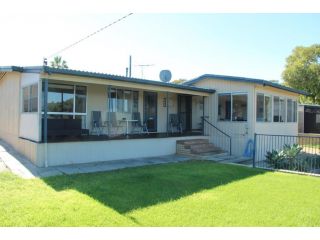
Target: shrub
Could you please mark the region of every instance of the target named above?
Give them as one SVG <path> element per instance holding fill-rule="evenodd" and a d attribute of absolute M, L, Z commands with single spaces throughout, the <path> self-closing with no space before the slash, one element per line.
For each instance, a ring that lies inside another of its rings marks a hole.
<path fill-rule="evenodd" d="M 305 152 L 301 151 L 304 149 L 300 145 L 294 144 L 291 146 L 286 144 L 281 151 L 272 150 L 266 153 L 266 161 L 269 167 L 276 169 L 283 169 L 296 171 L 307 172 L 320 173 L 320 155 Z"/>

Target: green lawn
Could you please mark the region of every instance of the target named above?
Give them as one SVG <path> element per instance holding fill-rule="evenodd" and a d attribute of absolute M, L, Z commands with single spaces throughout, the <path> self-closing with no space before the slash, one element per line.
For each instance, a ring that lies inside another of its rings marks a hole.
<path fill-rule="evenodd" d="M 141 167 L 101 173 L 51 177 L 45 179 L 23 180 L 7 172 L 0 174 L 0 226 L 7 226 L 320 226 L 320 178 L 259 170 L 239 166 L 218 164 L 202 161 L 187 162 L 172 164 Z"/>

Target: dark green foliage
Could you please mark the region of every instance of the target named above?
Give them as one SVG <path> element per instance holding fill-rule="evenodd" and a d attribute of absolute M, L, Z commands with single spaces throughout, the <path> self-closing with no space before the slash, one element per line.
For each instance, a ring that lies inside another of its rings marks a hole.
<path fill-rule="evenodd" d="M 304 102 L 309 103 L 315 103 L 320 104 L 320 44 L 315 44 L 308 47 L 299 46 L 294 49 L 291 55 L 287 58 L 285 70 L 283 71 L 282 76 L 284 80 L 286 85 L 298 89 L 303 90 L 310 94 L 310 96 L 308 99 L 304 98 L 300 99 Z"/>

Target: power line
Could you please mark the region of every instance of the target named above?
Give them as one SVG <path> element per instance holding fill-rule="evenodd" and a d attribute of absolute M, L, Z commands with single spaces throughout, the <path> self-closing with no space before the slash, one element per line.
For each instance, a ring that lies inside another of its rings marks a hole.
<path fill-rule="evenodd" d="M 130 13 L 126 15 L 105 26 L 88 35 L 81 39 L 73 43 L 49 56 L 46 58 L 50 58 L 59 54 L 80 43 L 81 42 L 93 36 L 117 23 L 123 20 L 133 14 L 134 13 Z"/>

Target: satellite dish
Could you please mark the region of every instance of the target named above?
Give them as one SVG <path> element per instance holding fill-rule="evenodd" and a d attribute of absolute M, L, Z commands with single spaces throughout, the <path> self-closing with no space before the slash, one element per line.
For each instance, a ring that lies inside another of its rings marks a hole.
<path fill-rule="evenodd" d="M 170 71 L 168 70 L 162 70 L 160 73 L 160 80 L 164 82 L 169 82 L 171 79 L 172 75 Z"/>

